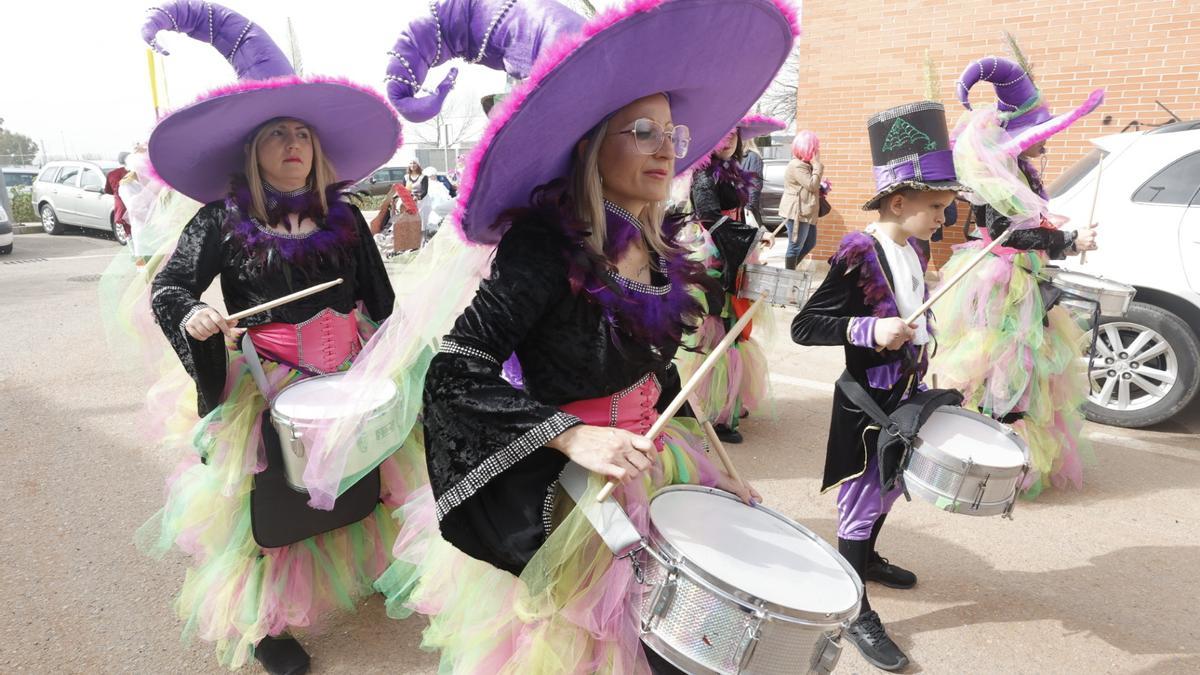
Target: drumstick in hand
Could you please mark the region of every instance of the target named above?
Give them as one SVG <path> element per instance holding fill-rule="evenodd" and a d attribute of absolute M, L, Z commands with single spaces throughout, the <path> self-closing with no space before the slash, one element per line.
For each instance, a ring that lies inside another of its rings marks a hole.
<path fill-rule="evenodd" d="M 701 424 L 710 445 L 721 461 L 727 474 L 735 481 L 744 486 L 745 484 L 733 463 L 704 409 L 699 405 L 695 399 L 689 396 L 688 401 L 695 415 L 696 420 Z"/>
<path fill-rule="evenodd" d="M 334 280 L 313 286 L 259 305 L 255 306 L 232 315 L 226 318 L 230 321 L 238 320 L 306 297 L 343 283 L 343 279 L 339 278 Z"/>
<path fill-rule="evenodd" d="M 759 309 L 766 303 L 767 295 L 763 293 L 716 346 L 689 379 L 643 438 L 653 441 L 661 434 L 664 428 L 687 400 L 723 354 L 732 344 L 750 322 Z M 597 495 L 597 501 L 603 501 L 608 498 L 618 484 L 610 479 Z"/>
<path fill-rule="evenodd" d="M 1097 173 L 1092 204 L 1090 210 L 1087 225 L 1089 228 L 1094 221 L 1095 212 L 1100 190 L 1100 185 L 1103 168 L 1103 155 L 1101 157 L 1097 167 Z M 1080 265 L 1086 264 L 1087 250 L 1080 253 Z"/>

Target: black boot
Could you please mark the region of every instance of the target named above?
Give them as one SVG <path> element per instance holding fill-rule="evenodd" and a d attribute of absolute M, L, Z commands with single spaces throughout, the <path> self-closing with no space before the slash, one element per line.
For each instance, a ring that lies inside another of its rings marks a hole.
<path fill-rule="evenodd" d="M 880 556 L 876 551 L 876 542 L 887 515 L 883 514 L 877 520 L 873 527 L 869 541 L 870 553 L 867 562 L 864 581 L 872 581 L 891 588 L 900 589 L 909 589 L 915 587 L 918 578 L 912 572 L 891 564 L 887 559 Z"/>
<path fill-rule="evenodd" d="M 276 637 L 266 636 L 257 644 L 254 650 L 254 656 L 263 666 L 267 673 L 274 675 L 303 675 L 309 671 L 310 658 L 301 645 L 292 637 L 288 635 L 283 635 Z"/>
<path fill-rule="evenodd" d="M 714 429 L 719 439 L 724 443 L 735 444 L 739 444 L 743 442 L 743 437 L 739 432 L 727 425 L 723 424 L 715 424 Z"/>
<path fill-rule="evenodd" d="M 785 256 L 785 268 L 789 270 L 794 270 L 798 265 L 800 258 L 797 256 Z"/>

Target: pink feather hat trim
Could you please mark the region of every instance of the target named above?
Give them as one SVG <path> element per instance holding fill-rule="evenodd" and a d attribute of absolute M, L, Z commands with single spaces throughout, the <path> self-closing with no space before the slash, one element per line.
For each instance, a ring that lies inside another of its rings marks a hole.
<path fill-rule="evenodd" d="M 1071 111 L 1056 116 L 1046 121 L 1023 130 L 1015 136 L 1004 146 L 1011 155 L 1016 156 L 1039 143 L 1064 130 L 1084 116 L 1092 112 L 1104 101 L 1105 89 L 1095 89 L 1083 103 Z"/>
<path fill-rule="evenodd" d="M 244 170 L 245 147 L 254 131 L 267 120 L 283 117 L 303 121 L 315 132 L 340 181 L 356 181 L 389 160 L 403 141 L 399 116 L 382 95 L 375 90 L 340 77 L 320 76 L 287 76 L 263 80 L 246 80 L 214 89 L 161 119 L 147 142 L 150 159 L 162 180 L 178 191 L 204 204 L 227 196 L 231 176 Z"/>
<path fill-rule="evenodd" d="M 713 147 L 765 90 L 786 58 L 800 29 L 795 8 L 783 0 L 633 0 L 622 7 L 603 11 L 580 30 L 542 51 L 528 78 L 497 105 L 481 140 L 465 162 L 453 221 L 467 240 L 488 244 L 498 242 L 503 233 L 493 228 L 501 211 L 528 204 L 532 188 L 567 174 L 572 148 L 598 123 L 632 101 L 657 93 L 666 93 L 671 101 L 673 121 L 691 128 L 693 148 Z M 712 25 L 724 25 L 723 34 L 734 42 L 755 37 L 754 53 L 713 62 L 708 41 Z M 677 175 L 687 166 L 676 163 Z"/>

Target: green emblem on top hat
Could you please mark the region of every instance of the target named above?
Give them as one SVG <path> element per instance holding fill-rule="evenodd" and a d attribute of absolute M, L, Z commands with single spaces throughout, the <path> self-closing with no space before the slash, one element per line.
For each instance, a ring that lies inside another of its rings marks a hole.
<path fill-rule="evenodd" d="M 919 130 L 901 116 L 895 120 L 884 141 L 882 152 L 889 152 L 924 141 L 924 151 L 933 151 L 937 149 L 937 144 L 930 136 Z"/>

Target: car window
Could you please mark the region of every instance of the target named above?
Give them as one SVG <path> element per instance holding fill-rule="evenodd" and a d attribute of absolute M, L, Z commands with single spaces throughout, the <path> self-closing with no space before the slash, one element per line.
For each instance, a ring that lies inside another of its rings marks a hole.
<path fill-rule="evenodd" d="M 59 184 L 75 186 L 77 183 L 78 176 L 81 170 L 80 167 L 64 166 L 61 171 L 55 182 Z"/>
<path fill-rule="evenodd" d="M 34 175 L 29 173 L 4 173 L 4 179 L 5 185 L 9 187 L 27 187 L 33 184 Z"/>
<path fill-rule="evenodd" d="M 52 166 L 44 169 L 38 177 L 37 180 L 41 182 L 54 182 L 59 172 L 60 168 L 59 166 Z"/>
<path fill-rule="evenodd" d="M 1060 196 L 1069 190 L 1092 171 L 1099 163 L 1101 158 L 1108 154 L 1098 148 L 1094 149 L 1074 164 L 1049 185 L 1048 193 L 1051 198 Z"/>
<path fill-rule="evenodd" d="M 1133 202 L 1173 205 L 1187 205 L 1192 202 L 1200 188 L 1200 151 L 1180 158 L 1157 173 L 1134 193 Z"/>
<path fill-rule="evenodd" d="M 399 182 L 403 181 L 405 171 L 402 169 L 390 169 L 388 172 L 388 182 Z"/>
<path fill-rule="evenodd" d="M 98 187 L 103 188 L 104 184 L 104 178 L 101 173 L 93 169 L 84 169 L 81 181 L 81 187 Z"/>
<path fill-rule="evenodd" d="M 388 178 L 386 170 L 378 170 L 371 175 L 373 179 L 378 182 L 385 182 Z"/>

